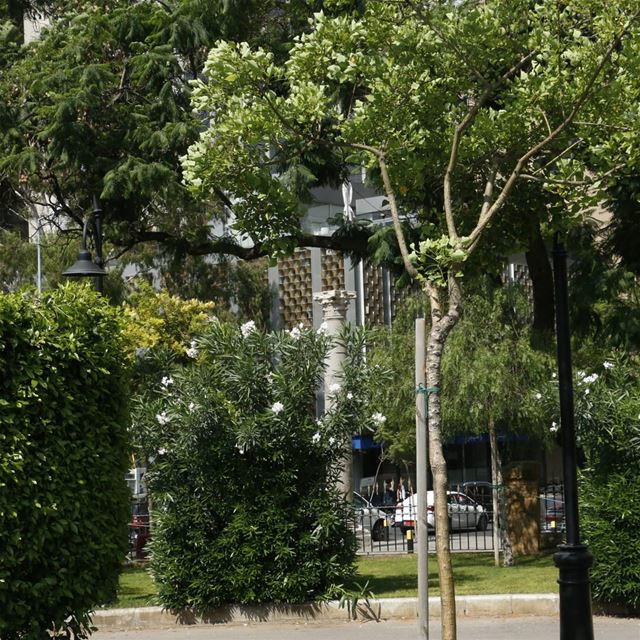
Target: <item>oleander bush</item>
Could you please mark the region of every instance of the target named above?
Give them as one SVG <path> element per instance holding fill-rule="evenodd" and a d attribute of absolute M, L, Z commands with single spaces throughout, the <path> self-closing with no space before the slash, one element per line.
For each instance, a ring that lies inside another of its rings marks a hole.
<path fill-rule="evenodd" d="M 127 361 L 121 336 L 121 314 L 89 288 L 70 285 L 39 297 L 34 293 L 0 295 L 0 639 L 5 640 L 39 640 L 50 637 L 48 631 L 55 629 L 64 637 L 86 637 L 90 632 L 90 610 L 114 597 L 121 563 L 126 554 L 129 493 L 123 477 L 128 465 Z"/>
<path fill-rule="evenodd" d="M 591 573 L 593 598 L 598 602 L 617 605 L 637 614 L 640 610 L 640 503 L 640 486 L 637 467 L 613 472 L 605 477 L 596 477 L 590 474 L 583 475 L 580 487 L 581 521 L 585 541 L 594 557 L 594 563 Z"/>
<path fill-rule="evenodd" d="M 362 344 L 357 339 L 345 347 L 349 354 L 341 383 L 333 386 L 334 409 L 316 420 L 316 391 L 320 388 L 330 339 L 321 332 L 298 327 L 290 332 L 263 334 L 250 322 L 240 328 L 214 320 L 209 330 L 189 348 L 194 364 L 161 378 L 156 393 L 141 397 L 134 412 L 135 426 L 148 451 L 152 451 L 148 477 L 154 508 L 154 533 L 151 545 L 151 569 L 158 586 L 160 603 L 171 610 L 203 610 L 226 603 L 301 603 L 332 595 L 354 573 L 355 539 L 348 524 L 349 506 L 336 487 L 342 457 L 351 450 L 351 434 L 374 420 L 362 391 Z"/>
<path fill-rule="evenodd" d="M 593 598 L 601 604 L 610 604 L 636 611 L 640 610 L 640 486 L 637 478 L 640 465 L 640 378 L 638 374 L 638 360 L 622 353 L 615 353 L 594 371 L 577 371 L 575 387 L 576 403 L 576 420 L 579 443 L 584 450 L 585 464 L 580 475 L 581 526 L 584 540 L 594 556 L 594 565 L 591 573 Z"/>

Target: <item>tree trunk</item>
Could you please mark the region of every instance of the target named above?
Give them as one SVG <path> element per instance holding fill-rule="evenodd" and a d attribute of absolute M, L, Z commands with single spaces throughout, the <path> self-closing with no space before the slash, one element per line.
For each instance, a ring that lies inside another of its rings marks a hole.
<path fill-rule="evenodd" d="M 532 220 L 528 248 L 525 255 L 532 284 L 533 296 L 533 327 L 534 340 L 540 348 L 547 345 L 553 334 L 555 327 L 554 300 L 553 291 L 553 276 L 546 246 L 540 230 L 538 218 Z"/>
<path fill-rule="evenodd" d="M 432 392 L 429 397 L 429 451 L 435 498 L 435 520 L 436 550 L 439 574 L 441 609 L 441 620 L 442 640 L 456 640 L 456 617 L 455 590 L 449 544 L 449 525 L 447 491 L 448 478 L 441 433 L 440 394 Z M 440 387 L 441 364 L 443 349 L 448 331 L 439 326 L 440 322 L 432 322 L 428 340 L 426 362 L 427 388 Z"/>
<path fill-rule="evenodd" d="M 500 564 L 500 531 L 498 514 L 499 510 L 499 499 L 498 492 L 500 488 L 499 480 L 497 440 L 494 419 L 489 419 L 489 435 L 491 458 L 492 494 L 493 526 L 492 527 L 494 552 L 494 562 L 497 568 Z"/>
<path fill-rule="evenodd" d="M 493 432 L 493 436 L 496 440 L 495 447 L 495 461 L 496 475 L 493 481 L 494 487 L 497 487 L 500 493 L 499 506 L 497 513 L 494 506 L 494 529 L 497 524 L 500 534 L 500 540 L 503 554 L 502 563 L 502 567 L 509 567 L 514 565 L 512 546 L 512 542 L 510 537 L 507 516 L 506 493 L 503 484 L 502 466 L 500 453 L 494 427 Z"/>

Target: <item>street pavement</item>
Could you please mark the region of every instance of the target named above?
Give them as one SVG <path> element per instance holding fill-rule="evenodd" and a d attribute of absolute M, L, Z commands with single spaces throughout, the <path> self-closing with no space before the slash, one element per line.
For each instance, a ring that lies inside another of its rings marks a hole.
<path fill-rule="evenodd" d="M 98 631 L 92 636 L 92 640 L 309 640 L 418 640 L 417 624 L 415 620 L 395 620 L 382 622 L 321 622 L 281 624 L 228 624 L 193 626 L 179 626 L 162 629 L 102 632 Z M 551 640 L 559 637 L 559 623 L 556 617 L 529 616 L 525 617 L 486 618 L 467 618 L 458 620 L 458 640 Z M 596 640 L 640 640 L 640 620 L 597 617 L 593 619 Z M 441 640 L 439 619 L 430 624 L 430 640 Z"/>

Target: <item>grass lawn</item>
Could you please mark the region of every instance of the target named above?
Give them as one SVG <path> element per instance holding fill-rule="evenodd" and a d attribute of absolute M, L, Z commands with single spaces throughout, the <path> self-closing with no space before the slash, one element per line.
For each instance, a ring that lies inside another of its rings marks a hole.
<path fill-rule="evenodd" d="M 552 562 L 552 552 L 533 556 L 517 558 L 515 567 L 508 568 L 494 567 L 493 554 L 475 553 L 452 555 L 457 595 L 516 593 L 556 593 L 558 572 Z M 416 557 L 408 555 L 358 557 L 355 582 L 362 586 L 368 581 L 368 588 L 376 598 L 417 596 L 417 572 Z M 126 567 L 121 575 L 117 602 L 110 606 L 119 608 L 150 606 L 155 604 L 156 585 L 143 567 Z M 429 595 L 438 595 L 437 567 L 435 557 L 429 556 Z"/>
<path fill-rule="evenodd" d="M 518 593 L 556 593 L 558 589 L 557 583 L 558 571 L 552 560 L 552 553 L 517 558 L 515 567 L 506 568 L 494 566 L 493 554 L 475 553 L 462 554 L 454 553 L 452 557 L 456 590 L 456 595 Z M 370 589 L 375 597 L 404 597 L 417 596 L 417 562 L 415 556 L 403 555 L 399 556 L 374 556 L 358 558 L 356 582 L 362 586 L 368 581 Z M 429 556 L 429 595 L 439 594 L 436 558 Z"/>

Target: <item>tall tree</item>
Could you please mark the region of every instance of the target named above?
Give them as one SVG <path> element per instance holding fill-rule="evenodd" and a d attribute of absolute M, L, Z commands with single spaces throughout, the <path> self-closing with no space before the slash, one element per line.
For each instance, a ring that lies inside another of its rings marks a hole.
<path fill-rule="evenodd" d="M 445 386 L 443 397 L 443 418 L 447 432 L 455 431 L 488 433 L 491 453 L 491 471 L 493 488 L 494 546 L 496 565 L 499 564 L 499 548 L 503 550 L 503 566 L 513 565 L 512 547 L 506 519 L 506 506 L 500 491 L 503 485 L 502 460 L 498 440 L 498 433 L 527 432 L 543 442 L 549 433 L 534 394 L 536 389 L 548 378 L 554 362 L 543 352 L 531 348 L 531 316 L 528 301 L 522 291 L 512 288 L 505 288 L 469 297 L 461 320 L 452 332 L 445 349 L 442 375 Z M 500 534 L 501 545 L 496 537 Z"/>
<path fill-rule="evenodd" d="M 211 226 L 211 220 L 227 221 L 231 202 L 222 191 L 205 201 L 195 200 L 183 186 L 179 159 L 196 138 L 201 125 L 200 115 L 190 112 L 191 79 L 201 76 L 207 51 L 219 38 L 242 40 L 267 47 L 278 60 L 284 57 L 294 35 L 308 28 L 308 18 L 325 4 L 320 0 L 174 0 L 134 3 L 124 0 L 107 1 L 11 0 L 19 14 L 37 12 L 47 16 L 50 24 L 39 41 L 19 49 L 20 32 L 15 21 L 1 24 L 0 33 L 0 105 L 0 183 L 26 203 L 40 205 L 55 223 L 78 228 L 95 195 L 101 198 L 104 211 L 104 228 L 115 258 L 139 242 L 158 242 L 180 254 L 209 255 L 217 252 L 253 258 L 267 253 L 258 246 L 241 245 L 234 236 Z M 337 245 L 366 247 L 366 238 L 361 235 L 354 241 L 344 237 L 332 241 Z M 298 233 L 311 243 L 314 238 Z"/>
<path fill-rule="evenodd" d="M 474 257 L 493 235 L 518 182 L 526 178 L 539 180 L 567 201 L 597 173 L 609 171 L 619 151 L 602 143 L 611 122 L 630 121 L 629 96 L 639 93 L 632 79 L 638 64 L 636 44 L 640 9 L 635 2 L 620 0 L 606 4 L 589 0 L 554 1 L 492 0 L 485 2 L 390 3 L 371 0 L 362 16 L 314 16 L 313 31 L 300 37 L 283 66 L 268 51 L 224 42 L 213 47 L 192 98 L 196 111 L 209 114 L 207 126 L 183 162 L 186 179 L 203 198 L 222 190 L 235 202 L 236 226 L 276 254 L 289 250 L 299 224 L 298 202 L 287 179 L 308 177 L 309 158 L 336 165 L 360 164 L 377 173 L 388 201 L 406 274 L 421 284 L 430 302 L 431 322 L 427 351 L 427 385 L 440 388 L 443 347 L 462 310 L 461 277 L 473 268 Z M 436 541 L 441 585 L 443 639 L 456 637 L 454 588 L 448 542 L 446 461 L 443 456 L 440 395 L 436 393 L 429 404 L 430 453 L 436 493 L 437 533 Z M 411 222 L 421 236 L 420 242 L 408 247 L 400 212 L 403 200 L 438 182 L 442 191 L 442 210 L 420 209 Z M 580 213 L 584 200 L 578 206 L 547 210 L 547 222 L 558 230 L 572 223 L 568 213 Z M 584 147 L 597 148 L 600 152 L 591 154 L 588 174 L 584 162 Z"/>

